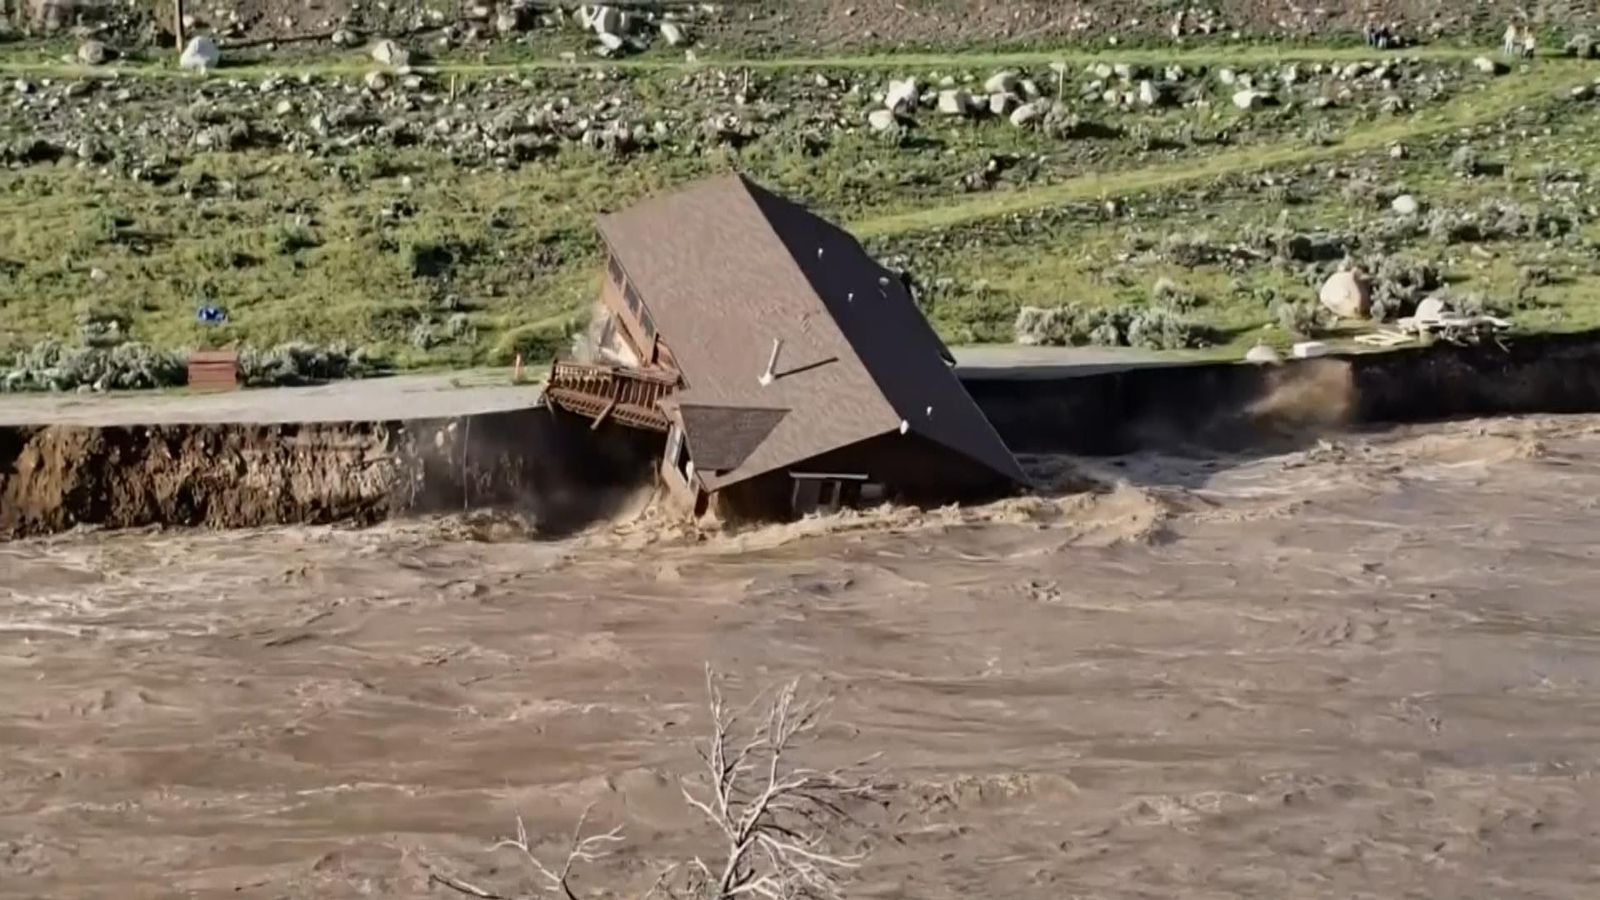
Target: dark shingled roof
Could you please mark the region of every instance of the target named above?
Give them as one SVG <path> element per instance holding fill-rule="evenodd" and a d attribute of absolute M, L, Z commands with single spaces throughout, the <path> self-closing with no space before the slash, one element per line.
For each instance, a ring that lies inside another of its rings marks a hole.
<path fill-rule="evenodd" d="M 692 460 L 698 470 L 709 473 L 735 470 L 769 435 L 787 414 L 787 410 L 679 404 L 679 409 Z"/>
<path fill-rule="evenodd" d="M 1014 481 L 1025 481 L 1015 460 L 943 358 L 947 351 L 896 276 L 882 267 L 846 232 L 737 174 L 711 178 L 600 219 L 600 233 L 638 293 L 681 370 L 686 388 L 670 400 L 682 409 L 690 406 L 788 411 L 752 448 L 748 436 L 730 442 L 740 453 L 718 453 L 722 461 L 738 455 L 738 465 L 705 480 L 712 490 L 905 427 Z M 783 342 L 771 384 L 760 384 L 775 338 Z M 708 439 L 706 422 L 691 450 L 697 468 L 716 468 L 698 450 Z"/>

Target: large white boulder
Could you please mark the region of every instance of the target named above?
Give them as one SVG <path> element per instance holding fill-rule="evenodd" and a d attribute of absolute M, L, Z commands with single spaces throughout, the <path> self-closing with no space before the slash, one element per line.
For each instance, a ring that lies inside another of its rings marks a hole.
<path fill-rule="evenodd" d="M 887 131 L 896 126 L 898 120 L 895 113 L 889 109 L 875 109 L 868 114 L 868 124 L 875 131 L 882 132 Z"/>
<path fill-rule="evenodd" d="M 1009 120 L 1014 127 L 1030 127 L 1043 118 L 1048 111 L 1050 104 L 1045 100 L 1039 100 L 1023 104 L 1015 109 L 1011 114 Z"/>
<path fill-rule="evenodd" d="M 190 40 L 180 56 L 180 68 L 187 71 L 209 71 L 217 67 L 220 61 L 220 52 L 216 44 L 209 36 L 199 35 Z"/>
<path fill-rule="evenodd" d="M 1443 298 L 1436 295 L 1430 295 L 1419 302 L 1414 313 L 1414 320 L 1420 324 L 1430 324 L 1438 322 L 1449 313 L 1449 309 Z"/>
<path fill-rule="evenodd" d="M 1324 306 L 1341 318 L 1348 319 L 1366 318 L 1370 309 L 1371 291 L 1369 282 L 1360 271 L 1342 270 L 1330 276 L 1324 283 L 1319 293 L 1319 299 Z"/>
<path fill-rule="evenodd" d="M 1259 342 L 1249 350 L 1244 357 L 1246 361 L 1260 365 L 1277 364 L 1283 362 L 1280 355 L 1273 347 Z"/>
<path fill-rule="evenodd" d="M 1266 92 L 1250 89 L 1237 91 L 1232 98 L 1233 105 L 1240 110 L 1253 110 L 1271 104 L 1274 99 L 1272 95 Z"/>
<path fill-rule="evenodd" d="M 973 111 L 973 102 L 971 97 L 965 90 L 957 89 L 950 89 L 939 92 L 937 103 L 937 108 L 940 113 L 947 116 L 967 116 Z"/>
<path fill-rule="evenodd" d="M 885 105 L 887 109 L 903 114 L 915 111 L 919 102 L 919 91 L 917 82 L 914 77 L 909 77 L 903 80 L 890 82 L 885 98 Z"/>
<path fill-rule="evenodd" d="M 380 65 L 394 67 L 409 65 L 410 56 L 408 51 L 393 40 L 383 39 L 374 43 L 369 52 L 372 59 Z"/>
<path fill-rule="evenodd" d="M 96 40 L 87 40 L 79 46 L 76 55 L 78 61 L 85 65 L 92 66 L 99 66 L 107 62 L 110 57 L 110 49 L 104 42 Z"/>
<path fill-rule="evenodd" d="M 989 94 L 1006 93 L 1014 93 L 1019 89 L 1020 81 L 1017 73 L 1010 71 L 1001 71 L 990 77 L 984 84 L 984 92 Z"/>
<path fill-rule="evenodd" d="M 1421 210 L 1421 202 L 1412 194 L 1402 194 L 1394 199 L 1391 204 L 1392 211 L 1399 215 L 1409 217 L 1418 215 Z"/>
<path fill-rule="evenodd" d="M 590 14 L 589 25 L 597 34 L 622 36 L 626 33 L 628 22 L 626 14 L 617 8 L 606 6 L 600 6 Z"/>

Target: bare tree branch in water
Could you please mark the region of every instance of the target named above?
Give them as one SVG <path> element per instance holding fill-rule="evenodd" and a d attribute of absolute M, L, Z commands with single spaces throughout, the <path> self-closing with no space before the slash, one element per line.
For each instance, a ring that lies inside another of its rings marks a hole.
<path fill-rule="evenodd" d="M 706 768 L 706 783 L 696 792 L 683 787 L 684 798 L 719 830 L 726 843 L 713 865 L 698 857 L 690 864 L 704 881 L 703 896 L 721 900 L 749 897 L 783 900 L 802 898 L 829 900 L 841 897 L 842 878 L 861 863 L 866 854 L 835 849 L 843 830 L 854 823 L 847 809 L 853 802 L 876 800 L 879 790 L 863 764 L 827 770 L 793 766 L 789 759 L 797 745 L 815 737 L 827 705 L 826 700 L 801 698 L 799 681 L 790 681 L 774 694 L 763 717 L 750 718 L 759 700 L 739 711 L 730 710 L 723 697 L 714 672 L 708 667 L 706 674 L 712 732 L 699 754 Z"/>
<path fill-rule="evenodd" d="M 563 895 L 568 900 L 580 900 L 573 890 L 570 881 L 574 865 L 600 861 L 610 856 L 614 846 L 624 841 L 620 825 L 607 832 L 585 836 L 583 833 L 592 805 L 580 817 L 574 830 L 567 854 L 559 869 L 545 865 L 532 850 L 522 816 L 517 816 L 517 837 L 496 843 L 492 850 L 509 848 L 517 850 L 534 871 L 546 891 Z"/>
<path fill-rule="evenodd" d="M 797 747 L 815 738 L 828 704 L 825 699 L 802 697 L 799 681 L 793 681 L 737 710 L 730 709 L 722 694 L 716 673 L 706 667 L 710 734 L 698 751 L 705 768 L 700 783 L 680 787 L 686 802 L 715 826 L 721 846 L 716 854 L 664 870 L 641 900 L 659 895 L 680 900 L 841 900 L 844 879 L 865 860 L 865 851 L 840 849 L 849 834 L 865 832 L 848 811 L 853 804 L 880 801 L 881 789 L 868 770 L 869 761 L 824 771 L 795 765 L 790 760 Z M 583 834 L 592 806 L 581 815 L 560 866 L 547 864 L 536 855 L 520 815 L 516 835 L 490 849 L 515 849 L 531 869 L 541 892 L 581 900 L 571 884 L 575 867 L 605 861 L 624 840 L 621 826 L 603 833 Z M 460 893 L 488 900 L 510 900 L 463 880 L 433 874 L 431 879 Z"/>

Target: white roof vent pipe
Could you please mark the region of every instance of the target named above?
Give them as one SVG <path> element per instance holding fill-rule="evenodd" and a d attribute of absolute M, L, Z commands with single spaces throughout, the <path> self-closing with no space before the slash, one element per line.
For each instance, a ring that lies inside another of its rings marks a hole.
<path fill-rule="evenodd" d="M 765 370 L 758 380 L 760 385 L 764 387 L 770 385 L 775 379 L 775 368 L 783 343 L 781 339 L 774 339 L 771 353 Z"/>

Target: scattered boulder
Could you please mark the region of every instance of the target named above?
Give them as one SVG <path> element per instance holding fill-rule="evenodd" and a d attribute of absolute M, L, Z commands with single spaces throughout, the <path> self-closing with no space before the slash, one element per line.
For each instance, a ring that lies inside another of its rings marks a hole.
<path fill-rule="evenodd" d="M 367 89 L 375 93 L 380 93 L 386 90 L 389 86 L 389 78 L 382 70 L 373 70 L 366 73 L 363 79 L 363 83 Z"/>
<path fill-rule="evenodd" d="M 1502 64 L 1486 56 L 1479 56 L 1473 60 L 1473 65 L 1480 73 L 1492 76 L 1502 74 L 1509 70 Z"/>
<path fill-rule="evenodd" d="M 987 100 L 988 109 L 991 114 L 997 116 L 1008 116 L 1020 103 L 1016 95 L 1008 93 L 997 93 L 989 96 Z"/>
<path fill-rule="evenodd" d="M 909 77 L 901 81 L 891 81 L 888 88 L 885 99 L 886 108 L 896 113 L 904 114 L 914 111 L 917 107 L 920 98 L 917 81 L 914 77 Z"/>
<path fill-rule="evenodd" d="M 1600 58 L 1600 44 L 1591 35 L 1581 34 L 1573 37 L 1565 44 L 1564 51 L 1566 56 L 1575 58 L 1592 60 Z"/>
<path fill-rule="evenodd" d="M 1148 107 L 1163 105 L 1165 98 L 1165 93 L 1160 86 L 1150 80 L 1144 80 L 1139 83 L 1137 91 L 1139 103 Z"/>
<path fill-rule="evenodd" d="M 392 40 L 384 39 L 373 44 L 370 50 L 370 57 L 380 65 L 391 67 L 399 67 L 409 65 L 410 61 L 410 55 L 408 51 Z"/>
<path fill-rule="evenodd" d="M 1435 323 L 1441 320 L 1449 311 L 1448 307 L 1444 299 L 1436 294 L 1424 298 L 1418 302 L 1414 314 L 1415 320 L 1419 323 Z"/>
<path fill-rule="evenodd" d="M 1251 363 L 1263 365 L 1280 364 L 1282 359 L 1278 352 L 1268 345 L 1259 343 L 1246 352 L 1245 360 Z"/>
<path fill-rule="evenodd" d="M 1232 98 L 1233 105 L 1240 110 L 1252 110 L 1271 105 L 1275 99 L 1270 93 L 1252 89 L 1246 89 L 1235 93 Z"/>
<path fill-rule="evenodd" d="M 614 53 L 620 51 L 625 47 L 626 43 L 625 39 L 621 36 L 612 32 L 599 32 L 597 37 L 603 51 L 607 53 Z"/>
<path fill-rule="evenodd" d="M 220 52 L 214 41 L 209 36 L 199 35 L 190 40 L 180 56 L 180 68 L 187 71 L 207 72 L 217 67 L 220 61 Z"/>
<path fill-rule="evenodd" d="M 1232 68 L 1222 68 L 1217 75 L 1218 81 L 1225 86 L 1234 86 L 1238 81 L 1238 75 Z"/>
<path fill-rule="evenodd" d="M 875 131 L 882 132 L 889 131 L 899 123 L 896 114 L 891 109 L 875 109 L 868 114 L 868 125 Z"/>
<path fill-rule="evenodd" d="M 591 12 L 589 18 L 589 27 L 599 35 L 611 35 L 620 37 L 626 33 L 628 23 L 625 15 L 622 11 L 612 7 L 601 6 Z"/>
<path fill-rule="evenodd" d="M 1421 202 L 1412 194 L 1402 194 L 1394 199 L 1391 203 L 1391 210 L 1399 215 L 1410 217 L 1418 215 L 1421 211 Z"/>
<path fill-rule="evenodd" d="M 78 47 L 76 55 L 77 60 L 84 65 L 93 66 L 104 65 L 111 57 L 111 51 L 104 42 L 97 40 L 87 40 Z"/>
<path fill-rule="evenodd" d="M 494 22 L 496 33 L 502 37 L 509 37 L 522 29 L 522 20 L 517 7 L 501 7 L 495 15 Z"/>
<path fill-rule="evenodd" d="M 336 47 L 343 48 L 356 46 L 357 40 L 356 36 L 350 30 L 343 28 L 339 28 L 333 32 L 330 38 L 332 44 Z"/>
<path fill-rule="evenodd" d="M 943 90 L 938 94 L 937 109 L 941 114 L 949 116 L 967 116 L 973 111 L 973 102 L 971 97 L 965 90 L 957 89 Z"/>
<path fill-rule="evenodd" d="M 1018 127 L 1029 127 L 1035 124 L 1045 116 L 1049 109 L 1050 103 L 1043 99 L 1019 105 L 1011 114 L 1009 120 L 1012 125 Z"/>
<path fill-rule="evenodd" d="M 1337 316 L 1348 319 L 1365 318 L 1370 310 L 1371 300 L 1371 286 L 1367 278 L 1358 270 L 1341 270 L 1330 276 L 1324 283 L 1319 292 L 1320 302 Z"/>
<path fill-rule="evenodd" d="M 672 22 L 664 22 L 660 28 L 661 37 L 672 47 L 676 47 L 688 42 L 688 34 L 682 25 Z"/>
<path fill-rule="evenodd" d="M 984 92 L 988 94 L 1015 93 L 1019 88 L 1019 75 L 1012 71 L 1001 71 L 991 76 L 984 84 Z"/>
<path fill-rule="evenodd" d="M 1484 165 L 1478 152 L 1472 145 L 1464 144 L 1454 151 L 1450 159 L 1450 167 L 1453 172 L 1464 177 L 1475 177 L 1484 173 Z"/>

